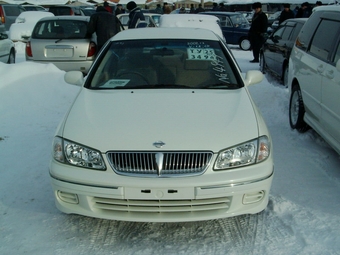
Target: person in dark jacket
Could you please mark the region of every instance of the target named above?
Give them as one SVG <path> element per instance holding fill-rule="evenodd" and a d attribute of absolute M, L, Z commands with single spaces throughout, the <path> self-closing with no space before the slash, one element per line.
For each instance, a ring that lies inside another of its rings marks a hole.
<path fill-rule="evenodd" d="M 109 39 L 120 31 L 119 21 L 117 20 L 116 16 L 110 13 L 102 6 L 98 6 L 95 13 L 90 16 L 90 20 L 87 26 L 87 36 L 90 37 L 94 33 L 96 33 L 97 37 L 97 44 L 98 52 L 106 42 Z"/>
<path fill-rule="evenodd" d="M 280 24 L 284 21 L 288 19 L 293 18 L 295 17 L 294 13 L 290 8 L 290 4 L 284 4 L 283 7 L 284 5 L 284 10 L 282 11 L 280 15 L 279 24 Z"/>
<path fill-rule="evenodd" d="M 202 6 L 202 4 L 199 4 L 198 8 L 195 10 L 196 15 L 198 13 L 205 12 L 205 10 Z"/>
<path fill-rule="evenodd" d="M 141 10 L 141 9 L 137 7 L 137 4 L 133 1 L 131 1 L 127 3 L 126 7 L 129 11 L 129 18 L 128 25 L 128 29 L 136 28 L 136 26 L 139 21 L 140 20 L 145 21 L 145 19 L 144 15 Z"/>
<path fill-rule="evenodd" d="M 296 15 L 296 18 L 310 18 L 308 17 L 312 14 L 312 10 L 308 2 L 304 2 L 303 4 L 302 2 L 301 9 L 300 7 Z"/>
<path fill-rule="evenodd" d="M 254 59 L 249 62 L 253 63 L 259 63 L 259 56 L 260 50 L 265 40 L 265 37 L 267 33 L 268 21 L 267 15 L 262 11 L 262 4 L 259 2 L 255 2 L 252 7 L 255 11 L 255 12 L 252 19 L 251 26 L 249 32 L 249 39 L 250 41 Z"/>
<path fill-rule="evenodd" d="M 112 8 L 106 0 L 103 4 L 104 8 L 109 12 L 113 14 L 113 9 Z"/>

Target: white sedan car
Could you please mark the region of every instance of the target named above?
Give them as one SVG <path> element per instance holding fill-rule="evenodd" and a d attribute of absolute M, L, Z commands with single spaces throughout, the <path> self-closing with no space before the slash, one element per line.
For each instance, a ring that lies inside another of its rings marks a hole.
<path fill-rule="evenodd" d="M 65 81 L 82 87 L 55 135 L 49 171 L 57 208 L 63 212 L 107 219 L 147 222 L 173 222 L 207 220 L 261 212 L 267 205 L 274 171 L 271 138 L 263 118 L 251 99 L 247 86 L 261 81 L 264 77 L 260 71 L 249 71 L 243 76 L 231 52 L 221 38 L 211 31 L 197 28 L 158 28 L 156 34 L 153 28 L 124 30 L 111 38 L 96 59 L 85 80 L 81 72 L 73 71 L 65 73 Z"/>

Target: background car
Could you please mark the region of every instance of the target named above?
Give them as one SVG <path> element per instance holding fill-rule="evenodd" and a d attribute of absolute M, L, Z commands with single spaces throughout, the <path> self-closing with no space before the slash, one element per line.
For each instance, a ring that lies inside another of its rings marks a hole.
<path fill-rule="evenodd" d="M 288 84 L 290 93 L 289 116 L 290 127 L 304 133 L 310 126 L 340 154 L 340 100 L 339 102 L 340 89 L 340 5 L 335 6 L 323 6 L 314 8 L 313 12 L 302 28 L 298 36 L 290 57 L 289 64 Z"/>
<path fill-rule="evenodd" d="M 36 24 L 41 18 L 54 16 L 53 13 L 45 11 L 25 11 L 20 14 L 16 19 L 15 23 L 12 24 L 9 30 L 9 37 L 12 41 L 16 42 L 17 41 L 27 42 L 27 41 L 31 35 L 33 29 Z"/>
<path fill-rule="evenodd" d="M 64 5 L 56 5 L 48 7 L 50 8 L 47 10 L 52 13 L 56 16 L 70 15 L 79 16 L 90 16 L 95 12 L 95 8 L 91 6 L 82 6 Z"/>
<path fill-rule="evenodd" d="M 269 37 L 265 42 L 262 47 L 260 51 L 260 68 L 263 73 L 267 70 L 274 74 L 278 76 L 284 85 L 287 85 L 288 73 L 288 68 L 289 58 L 296 39 L 299 33 L 307 18 L 298 18 L 296 19 L 289 19 L 281 23 L 281 24 Z"/>
<path fill-rule="evenodd" d="M 147 22 L 147 27 L 158 27 L 159 25 L 159 20 L 161 16 L 161 14 L 153 13 L 146 13 L 144 12 L 145 21 Z M 121 23 L 124 28 L 124 29 L 128 29 L 129 14 L 127 13 L 121 13 L 123 14 L 118 14 L 117 17 Z"/>
<path fill-rule="evenodd" d="M 29 40 L 26 44 L 26 60 L 42 63 L 52 63 L 60 69 L 65 71 L 76 70 L 83 72 L 85 74 L 87 73 L 96 55 L 96 49 L 95 38 L 87 38 L 87 25 L 89 21 L 89 17 L 85 16 L 54 16 L 40 19 L 35 26 Z"/>
<path fill-rule="evenodd" d="M 86 78 L 79 72 L 66 72 L 64 81 L 82 87 L 56 133 L 50 165 L 50 177 L 57 207 L 62 212 L 100 218 L 141 222 L 176 222 L 205 220 L 229 217 L 244 214 L 255 214 L 265 209 L 268 203 L 269 192 L 273 176 L 273 160 L 270 135 L 260 112 L 251 99 L 247 86 L 262 81 L 264 75 L 258 70 L 249 71 L 243 76 L 231 51 L 225 42 L 211 30 L 198 28 L 162 27 L 155 29 L 130 29 L 122 31 L 112 37 L 100 52 Z"/>
<path fill-rule="evenodd" d="M 242 13 L 236 12 L 203 12 L 199 14 L 214 15 L 220 19 L 220 25 L 225 39 L 228 44 L 237 45 L 243 50 L 249 50 L 251 46 L 248 37 L 250 27 L 249 23 Z"/>
<path fill-rule="evenodd" d="M 15 63 L 15 53 L 16 55 L 15 47 L 14 43 L 10 40 L 8 38 L 4 24 L 0 21 L 0 62 L 8 63 L 10 64 Z"/>
<path fill-rule="evenodd" d="M 279 20 L 280 18 L 281 12 L 283 11 L 278 11 L 274 13 L 268 15 L 268 27 L 271 27 L 274 22 Z"/>
<path fill-rule="evenodd" d="M 4 23 L 5 27 L 5 31 L 9 31 L 11 24 L 15 22 L 15 20 L 20 14 L 21 13 L 25 11 L 25 10 L 21 5 L 13 4 L 0 4 L 0 19 L 3 25 Z"/>
<path fill-rule="evenodd" d="M 181 9 L 183 10 L 183 8 L 176 8 L 178 9 L 172 10 L 170 14 L 180 14 Z M 184 8 L 185 13 L 190 13 L 190 8 Z"/>

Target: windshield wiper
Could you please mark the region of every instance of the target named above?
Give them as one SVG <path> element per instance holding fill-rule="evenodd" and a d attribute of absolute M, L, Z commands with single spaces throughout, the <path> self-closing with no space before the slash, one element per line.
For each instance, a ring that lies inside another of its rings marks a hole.
<path fill-rule="evenodd" d="M 169 88 L 173 89 L 180 88 L 192 88 L 192 87 L 184 85 L 166 84 L 151 84 L 147 85 L 141 85 L 129 86 L 119 87 L 119 89 L 159 89 L 165 89 Z M 118 88 L 117 86 L 116 88 Z"/>
<path fill-rule="evenodd" d="M 205 89 L 209 89 L 213 88 L 220 89 L 218 88 L 225 89 L 235 89 L 240 87 L 236 84 L 230 84 L 222 83 L 218 83 L 216 84 L 211 84 L 200 87 L 200 88 Z"/>

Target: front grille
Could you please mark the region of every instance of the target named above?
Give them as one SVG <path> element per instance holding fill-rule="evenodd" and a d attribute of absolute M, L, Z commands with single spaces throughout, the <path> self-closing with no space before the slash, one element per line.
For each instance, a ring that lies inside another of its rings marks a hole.
<path fill-rule="evenodd" d="M 213 154 L 212 152 L 108 152 L 107 155 L 112 168 L 117 174 L 126 175 L 131 175 L 147 177 L 189 176 L 202 174 L 209 165 Z"/>
<path fill-rule="evenodd" d="M 93 203 L 94 208 L 103 210 L 108 213 L 115 213 L 113 214 L 122 213 L 149 213 L 149 215 L 163 213 L 163 214 L 186 213 L 190 213 L 197 212 L 205 213 L 209 212 L 212 213 L 219 210 L 228 210 L 230 206 L 231 202 L 231 197 L 224 197 L 204 199 L 182 200 L 141 200 L 119 199 L 95 197 L 93 199 L 94 205 Z"/>

